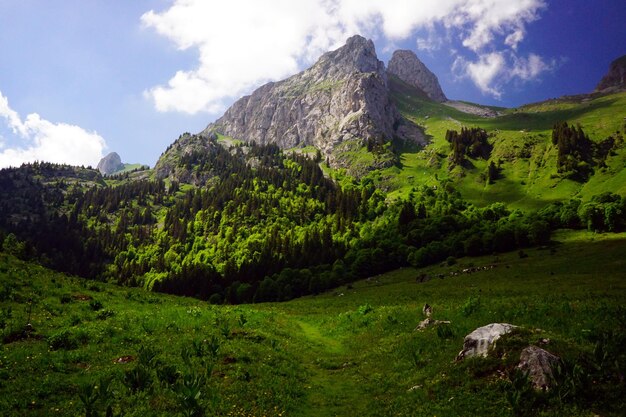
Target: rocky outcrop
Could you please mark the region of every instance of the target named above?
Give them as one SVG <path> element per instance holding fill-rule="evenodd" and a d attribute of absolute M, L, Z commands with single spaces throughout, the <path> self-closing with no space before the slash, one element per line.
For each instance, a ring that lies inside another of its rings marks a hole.
<path fill-rule="evenodd" d="M 521 353 L 518 368 L 523 372 L 527 373 L 529 379 L 536 390 L 548 390 L 551 386 L 554 379 L 554 370 L 560 362 L 560 358 L 541 348 L 532 345 L 525 348 Z"/>
<path fill-rule="evenodd" d="M 626 55 L 625 55 L 611 62 L 608 73 L 604 76 L 596 88 L 596 91 L 613 90 L 620 90 L 626 88 Z"/>
<path fill-rule="evenodd" d="M 490 349 L 500 337 L 511 332 L 516 326 L 505 323 L 493 323 L 488 325 L 478 328 L 465 337 L 462 351 L 458 355 L 456 359 L 458 361 L 468 357 L 479 356 L 486 357 Z"/>
<path fill-rule="evenodd" d="M 419 59 L 414 52 L 407 50 L 399 50 L 394 52 L 391 59 L 388 64 L 387 72 L 392 75 L 397 77 L 404 82 L 422 91 L 432 100 L 438 102 L 445 102 L 447 99 L 442 90 L 436 75 L 431 72 Z"/>
<path fill-rule="evenodd" d="M 103 175 L 109 175 L 124 169 L 124 165 L 121 160 L 120 156 L 116 152 L 112 152 L 100 160 L 97 166 L 97 170 Z"/>
<path fill-rule="evenodd" d="M 162 179 L 169 178 L 178 182 L 194 184 L 198 186 L 205 185 L 208 180 L 216 174 L 210 171 L 197 172 L 193 169 L 193 165 L 200 159 L 205 159 L 211 154 L 221 151 L 217 143 L 215 135 L 203 136 L 184 133 L 172 144 L 168 148 L 161 156 L 157 162 L 154 169 L 155 174 L 158 179 Z"/>
<path fill-rule="evenodd" d="M 352 36 L 343 47 L 325 54 L 310 68 L 283 81 L 265 84 L 250 95 L 238 100 L 216 121 L 208 126 L 200 135 L 207 135 L 215 132 L 245 141 L 254 141 L 260 144 L 275 143 L 283 149 L 312 145 L 321 150 L 326 160 L 335 166 L 347 164 L 346 160 L 336 157 L 334 152 L 340 144 L 356 142 L 361 146 L 381 144 L 399 136 L 406 140 L 422 143 L 424 139 L 419 130 L 411 127 L 409 122 L 403 120 L 390 100 L 384 64 L 377 58 L 373 42 L 360 36 Z"/>

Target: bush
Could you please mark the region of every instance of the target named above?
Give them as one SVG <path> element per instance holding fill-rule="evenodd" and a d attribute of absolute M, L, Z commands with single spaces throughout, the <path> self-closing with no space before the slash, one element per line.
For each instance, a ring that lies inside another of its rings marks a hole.
<path fill-rule="evenodd" d="M 96 317 L 101 320 L 106 320 L 106 319 L 115 315 L 115 313 L 113 310 L 105 309 L 104 310 L 100 310 L 97 314 Z"/>
<path fill-rule="evenodd" d="M 478 297 L 470 296 L 466 301 L 461 308 L 461 313 L 462 311 L 463 316 L 468 317 L 474 313 L 479 310 L 481 304 L 480 297 Z"/>
<path fill-rule="evenodd" d="M 133 394 L 139 391 L 143 391 L 147 389 L 152 385 L 153 379 L 151 373 L 143 366 L 139 365 L 132 369 L 125 371 L 122 381 L 123 383 Z"/>

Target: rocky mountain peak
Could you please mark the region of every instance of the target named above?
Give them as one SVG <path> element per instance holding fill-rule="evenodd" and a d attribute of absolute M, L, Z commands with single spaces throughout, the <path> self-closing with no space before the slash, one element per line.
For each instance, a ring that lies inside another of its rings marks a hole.
<path fill-rule="evenodd" d="M 249 95 L 238 100 L 216 121 L 208 126 L 201 134 L 205 136 L 216 133 L 246 141 L 254 141 L 260 144 L 275 143 L 283 149 L 312 145 L 321 150 L 327 160 L 333 165 L 339 167 L 343 164 L 335 151 L 342 145 L 349 145 L 350 149 L 368 144 L 381 144 L 396 137 L 401 137 L 418 142 L 424 140 L 420 131 L 404 121 L 390 99 L 384 64 L 377 57 L 373 42 L 360 36 L 353 36 L 347 40 L 346 44 L 336 50 L 325 53 L 313 66 L 285 80 L 266 84 Z"/>
<path fill-rule="evenodd" d="M 365 73 L 371 72 L 374 73 L 384 73 L 384 65 L 382 61 L 378 60 L 373 42 L 359 35 L 349 37 L 345 45 L 336 50 L 325 53 L 319 60 L 315 66 L 323 67 L 331 71 L 353 71 Z"/>
<path fill-rule="evenodd" d="M 121 157 L 115 152 L 111 152 L 100 160 L 97 166 L 97 170 L 103 175 L 108 175 L 116 172 L 120 170 L 124 169 L 124 165 L 121 160 Z"/>
<path fill-rule="evenodd" d="M 609 89 L 622 89 L 626 88 L 626 55 L 625 55 L 613 61 L 610 65 L 608 73 L 604 76 L 596 88 L 596 91 L 601 91 Z"/>
<path fill-rule="evenodd" d="M 407 50 L 396 50 L 393 54 L 391 59 L 388 64 L 387 72 L 397 77 L 404 82 L 423 91 L 431 99 L 438 102 L 445 102 L 447 99 L 442 90 L 436 75 L 429 70 L 419 59 L 413 51 Z"/>

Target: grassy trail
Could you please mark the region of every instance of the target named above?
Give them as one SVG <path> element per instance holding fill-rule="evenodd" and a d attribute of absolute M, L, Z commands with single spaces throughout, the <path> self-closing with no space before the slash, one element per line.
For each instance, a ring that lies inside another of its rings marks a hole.
<path fill-rule="evenodd" d="M 356 371 L 348 350 L 340 339 L 323 334 L 318 324 L 303 320 L 297 320 L 306 348 L 302 353 L 302 363 L 308 373 L 307 398 L 301 409 L 301 416 L 331 416 L 366 415 L 366 395 L 359 382 L 359 376 Z"/>

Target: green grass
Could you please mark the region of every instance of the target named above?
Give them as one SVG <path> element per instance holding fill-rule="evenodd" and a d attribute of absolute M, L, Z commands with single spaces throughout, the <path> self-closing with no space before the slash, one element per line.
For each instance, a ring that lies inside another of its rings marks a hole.
<path fill-rule="evenodd" d="M 626 105 L 626 92 L 605 96 L 562 98 L 506 110 L 502 116 L 491 118 L 484 118 L 464 113 L 445 105 L 427 100 L 409 86 L 396 79 L 391 78 L 390 83 L 393 100 L 405 117 L 423 127 L 430 143 L 425 149 L 415 152 L 402 152 L 400 156 L 401 166 L 383 170 L 381 176 L 383 184 L 391 190 L 390 198 L 405 197 L 414 186 L 422 184 L 433 185 L 444 179 L 452 180 L 466 200 L 483 207 L 495 202 L 505 202 L 512 208 L 536 210 L 551 202 L 577 197 L 587 200 L 594 195 L 607 191 L 626 194 L 626 149 L 623 147 L 607 160 L 608 167 L 604 169 L 596 168 L 594 176 L 585 185 L 557 176 L 556 165 L 557 151 L 551 143 L 551 129 L 557 121 L 566 121 L 571 124 L 581 124 L 592 140 L 602 140 L 618 131 L 624 132 L 624 109 Z M 495 145 L 490 160 L 501 164 L 503 178 L 490 185 L 481 176 L 486 170 L 488 161 L 471 160 L 473 167 L 469 169 L 450 168 L 447 158 L 450 152 L 445 136 L 447 130 L 458 130 L 462 127 L 482 127 L 494 136 L 490 141 Z"/>
<path fill-rule="evenodd" d="M 505 394 L 510 390 L 509 379 L 496 371 L 505 366 L 492 359 L 453 363 L 464 336 L 477 327 L 493 322 L 508 322 L 533 331 L 525 333 L 527 343 L 549 338 L 547 349 L 572 361 L 592 354 L 594 344 L 591 336 L 605 330 L 624 331 L 626 289 L 625 268 L 626 234 L 596 234 L 567 231 L 554 235 L 560 243 L 551 249 L 527 249 L 528 258 L 520 258 L 517 253 L 461 259 L 453 266 L 433 266 L 420 270 L 408 268 L 377 276 L 327 293 L 286 302 L 236 306 L 212 306 L 197 300 L 143 292 L 65 276 L 0 253 L 0 320 L 4 342 L 0 347 L 0 415 L 81 415 L 85 411 L 78 394 L 83 387 L 112 376 L 112 411 L 133 415 L 182 415 L 186 407 L 177 393 L 185 375 L 199 376 L 201 390 L 197 402 L 207 415 L 380 416 L 390 415 L 509 416 L 514 414 Z M 624 384 L 592 388 L 599 394 L 591 408 L 585 403 L 551 401 L 539 408 L 541 415 L 619 415 L 624 408 Z M 421 309 L 425 302 L 433 306 L 435 319 L 452 321 L 448 331 L 413 331 L 422 316 Z M 123 383 L 124 375 L 143 366 L 153 379 L 146 389 L 133 392 Z M 158 373 L 167 365 L 172 366 L 180 381 L 170 386 L 159 380 Z M 140 366 L 142 347 L 154 350 L 157 360 Z M 459 269 L 492 265 L 492 269 L 452 276 Z M 28 338 L 15 337 L 28 321 L 29 312 L 33 331 Z M 185 360 L 181 352 L 195 352 L 198 345 L 203 352 Z M 433 279 L 418 284 L 414 277 L 425 273 Z M 104 399 L 96 402 L 97 411 L 104 413 Z M 136 359 L 126 363 L 116 363 L 128 355 Z M 218 346 L 216 354 L 208 353 L 211 346 Z"/>

